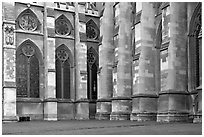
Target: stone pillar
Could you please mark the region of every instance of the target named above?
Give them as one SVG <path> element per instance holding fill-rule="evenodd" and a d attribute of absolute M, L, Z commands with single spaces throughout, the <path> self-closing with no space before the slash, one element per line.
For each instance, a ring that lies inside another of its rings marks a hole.
<path fill-rule="evenodd" d="M 7 121 L 17 121 L 16 112 L 16 55 L 16 47 L 15 28 L 15 3 L 13 2 L 3 2 L 2 5 L 3 10 L 2 15 L 3 13 L 2 20 L 2 33 L 3 37 L 2 42 L 2 57 L 3 64 L 2 62 L 3 67 L 2 82 L 2 108 L 2 119 L 4 122 Z"/>
<path fill-rule="evenodd" d="M 55 40 L 53 37 L 55 33 L 55 27 L 54 23 L 55 23 L 54 13 L 54 9 L 46 6 L 53 6 L 46 2 L 44 4 L 44 18 L 43 22 L 44 30 L 44 63 L 45 67 L 44 74 L 45 83 L 44 104 L 44 120 L 57 120 L 57 108 L 56 89 L 56 82 L 55 61 Z"/>
<path fill-rule="evenodd" d="M 187 84 L 187 55 L 186 51 L 187 47 L 186 45 L 187 37 L 187 12 L 186 3 L 176 3 L 172 2 L 171 4 L 170 2 L 170 25 L 169 29 L 170 33 L 170 43 L 168 49 L 168 61 L 167 76 L 165 85 L 162 91 L 159 93 L 158 110 L 157 120 L 158 122 L 163 121 L 169 122 L 174 121 L 187 121 L 188 119 L 188 105 L 189 99 L 188 101 Z"/>
<path fill-rule="evenodd" d="M 99 76 L 99 87 L 98 91 L 97 110 L 97 116 L 96 114 L 97 119 L 101 120 L 102 119 L 110 119 L 111 107 L 111 100 L 113 88 L 113 80 L 112 82 L 113 76 L 112 72 L 113 70 L 114 51 L 113 38 L 113 31 L 114 27 L 113 16 L 113 4 L 115 3 L 107 2 L 106 1 L 103 16 L 101 29 L 102 33 L 102 45 L 100 45 L 99 60 L 100 73 Z"/>
<path fill-rule="evenodd" d="M 113 91 L 112 106 L 112 110 L 110 118 L 112 120 L 126 120 L 130 119 L 131 107 L 131 102 L 132 82 L 132 57 L 131 36 L 131 27 L 132 23 L 131 22 L 132 6 L 130 2 L 121 2 L 119 6 L 120 6 L 119 25 L 119 39 L 118 56 L 117 77 L 117 89 L 114 93 Z"/>
<path fill-rule="evenodd" d="M 86 26 L 85 10 L 85 6 L 83 5 L 78 5 L 78 3 L 76 2 L 74 3 L 75 7 L 75 76 L 76 102 L 76 114 L 75 118 L 78 119 L 89 119 L 89 103 L 87 97 L 87 47 L 85 42 L 86 36 Z"/>
<path fill-rule="evenodd" d="M 156 120 L 157 108 L 157 92 L 155 89 L 155 59 L 155 51 L 156 53 L 155 45 L 154 41 L 156 32 L 155 31 L 155 25 L 154 18 L 155 20 L 154 14 L 155 14 L 153 6 L 153 5 L 154 4 L 146 2 L 142 3 L 141 26 L 141 50 L 139 60 L 139 74 L 136 89 L 133 90 L 132 110 L 131 119 L 132 120 L 143 121 L 152 120 Z"/>

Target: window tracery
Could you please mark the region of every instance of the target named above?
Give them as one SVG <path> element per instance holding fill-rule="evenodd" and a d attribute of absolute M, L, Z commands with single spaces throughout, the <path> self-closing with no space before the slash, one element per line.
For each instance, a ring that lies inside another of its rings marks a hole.
<path fill-rule="evenodd" d="M 23 43 L 23 44 L 17 51 L 17 63 L 16 67 L 17 73 L 16 72 L 17 90 L 17 96 L 20 97 L 31 97 L 38 98 L 39 96 L 39 61 L 36 54 L 36 50 L 35 49 L 30 41 L 27 41 Z"/>
<path fill-rule="evenodd" d="M 55 30 L 56 34 L 60 35 L 64 35 L 65 36 L 70 34 L 72 28 L 71 25 L 64 15 L 61 15 L 55 22 Z"/>
<path fill-rule="evenodd" d="M 61 45 L 61 46 L 57 48 L 56 53 L 56 73 L 57 71 L 56 78 L 56 97 L 62 99 L 69 99 L 70 97 L 70 86 L 71 86 L 70 82 L 71 76 L 70 71 L 70 61 L 68 51 L 65 46 L 66 45 Z"/>
<path fill-rule="evenodd" d="M 18 19 L 18 23 L 21 29 L 28 31 L 35 31 L 37 29 L 39 22 L 38 24 L 38 20 L 35 14 L 29 9 L 28 9 L 23 12 L 22 13 L 19 17 Z"/>
<path fill-rule="evenodd" d="M 96 25 L 93 20 L 89 20 L 91 21 L 87 22 L 86 27 L 86 35 L 88 39 L 93 39 L 93 40 L 97 39 L 99 34 L 99 30 L 98 30 Z"/>

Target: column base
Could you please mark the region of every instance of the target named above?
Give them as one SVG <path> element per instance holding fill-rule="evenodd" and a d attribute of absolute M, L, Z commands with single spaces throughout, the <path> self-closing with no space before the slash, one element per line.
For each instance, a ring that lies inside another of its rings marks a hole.
<path fill-rule="evenodd" d="M 101 120 L 110 120 L 110 113 L 103 113 L 99 112 L 101 113 L 96 113 L 96 117 L 95 115 L 96 119 Z"/>
<path fill-rule="evenodd" d="M 2 122 L 18 122 L 18 117 L 16 116 L 3 116 Z"/>
<path fill-rule="evenodd" d="M 157 113 L 132 113 L 130 119 L 130 120 L 137 121 L 156 121 L 157 117 Z"/>
<path fill-rule="evenodd" d="M 188 122 L 189 120 L 188 113 L 158 113 L 157 116 L 157 122 Z"/>
<path fill-rule="evenodd" d="M 114 112 L 112 112 L 110 116 L 110 120 L 130 120 L 130 114 L 128 113 Z"/>

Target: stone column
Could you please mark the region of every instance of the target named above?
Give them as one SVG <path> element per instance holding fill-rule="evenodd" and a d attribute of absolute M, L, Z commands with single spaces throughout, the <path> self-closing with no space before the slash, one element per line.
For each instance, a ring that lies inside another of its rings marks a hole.
<path fill-rule="evenodd" d="M 139 74 L 136 89 L 133 90 L 132 110 L 131 119 L 132 120 L 143 121 L 152 120 L 156 120 L 157 108 L 157 92 L 155 89 L 155 51 L 156 53 L 155 45 L 154 41 L 156 32 L 155 31 L 155 25 L 154 18 L 155 20 L 154 14 L 155 14 L 153 6 L 153 3 L 149 3 L 145 2 L 143 3 L 142 4 L 141 25 L 141 50 L 139 60 Z"/>
<path fill-rule="evenodd" d="M 85 42 L 86 36 L 86 30 L 85 11 L 85 5 L 78 5 L 78 3 L 76 2 L 74 3 L 75 7 L 75 76 L 76 102 L 76 114 L 75 118 L 78 119 L 89 119 L 89 103 L 87 97 L 87 47 Z"/>
<path fill-rule="evenodd" d="M 169 122 L 174 121 L 187 121 L 188 119 L 188 101 L 189 103 L 188 96 L 189 98 L 187 91 L 187 51 L 186 53 L 187 45 L 186 47 L 187 39 L 187 12 L 186 3 L 176 3 L 172 2 L 171 4 L 170 2 L 170 25 L 169 29 L 170 33 L 170 43 L 168 49 L 168 64 L 167 73 L 168 73 L 165 86 L 161 92 L 159 93 L 158 110 L 157 120 L 158 122 L 163 121 Z"/>
<path fill-rule="evenodd" d="M 2 119 L 4 122 L 7 121 L 17 121 L 16 112 L 16 55 L 16 44 L 15 39 L 16 41 L 15 34 L 15 3 L 13 2 L 3 2 L 2 5 L 3 10 L 2 15 L 3 13 L 2 20 L 2 33 L 3 37 L 2 42 L 2 66 L 2 73 L 3 71 L 2 78 Z"/>
<path fill-rule="evenodd" d="M 126 120 L 130 119 L 131 107 L 131 102 L 132 82 L 132 56 L 131 37 L 131 22 L 132 6 L 130 2 L 121 2 L 119 6 L 120 6 L 119 25 L 119 38 L 118 57 L 117 76 L 117 89 L 118 90 L 113 93 L 112 104 L 112 112 L 110 118 L 112 120 Z"/>
<path fill-rule="evenodd" d="M 102 45 L 100 45 L 99 60 L 100 73 L 99 76 L 99 87 L 98 91 L 97 110 L 97 119 L 101 120 L 102 119 L 110 119 L 111 107 L 111 100 L 113 88 L 113 73 L 112 75 L 113 67 L 114 54 L 113 35 L 114 24 L 113 19 L 113 4 L 115 3 L 107 2 L 106 1 L 103 16 L 101 28 L 102 36 Z"/>
<path fill-rule="evenodd" d="M 48 6 L 52 6 L 51 3 L 44 2 L 44 18 L 43 22 L 44 30 L 44 63 L 45 67 L 44 73 L 45 85 L 44 104 L 44 120 L 57 120 L 57 104 L 56 93 L 56 89 L 55 62 L 55 40 L 53 37 L 55 33 L 55 27 L 54 23 L 55 23 L 54 13 L 54 9 L 50 7 L 46 7 Z"/>

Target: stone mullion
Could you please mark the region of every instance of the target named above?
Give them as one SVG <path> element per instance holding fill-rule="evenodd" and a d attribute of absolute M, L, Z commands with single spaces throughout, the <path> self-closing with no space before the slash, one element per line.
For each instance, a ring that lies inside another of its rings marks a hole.
<path fill-rule="evenodd" d="M 56 90 L 56 81 L 55 62 L 55 41 L 54 34 L 55 26 L 54 9 L 52 8 L 51 7 L 50 3 L 44 2 L 44 15 L 43 19 L 44 19 L 43 23 L 44 30 L 43 28 L 44 34 L 44 58 L 44 62 L 45 68 L 44 72 L 45 80 L 45 92 L 44 96 L 45 100 L 44 105 L 44 119 L 47 120 L 57 120 L 57 109 Z"/>
<path fill-rule="evenodd" d="M 187 100 L 188 102 L 187 83 L 187 61 L 186 57 L 187 57 L 186 52 L 187 48 L 186 45 L 187 37 L 186 33 L 187 29 L 187 8 L 186 3 L 177 3 L 172 2 L 170 5 L 170 42 L 168 50 L 168 65 L 167 74 L 168 72 L 165 88 L 160 94 L 159 99 L 159 105 L 158 112 L 157 121 L 187 121 L 188 119 L 188 107 Z"/>
<path fill-rule="evenodd" d="M 114 52 L 113 37 L 113 31 L 114 27 L 113 18 L 113 7 L 114 3 L 108 2 L 109 3 L 105 3 L 105 7 L 103 15 L 101 30 L 102 30 L 102 37 L 103 35 L 102 41 L 102 45 L 100 45 L 100 49 L 99 56 L 100 60 L 99 61 L 99 65 L 101 68 L 99 76 L 99 87 L 98 91 L 97 110 L 97 118 L 101 120 L 102 119 L 108 119 L 110 118 L 111 108 L 111 101 L 113 86 L 113 80 L 112 82 L 113 74 L 112 75 L 113 67 Z"/>
<path fill-rule="evenodd" d="M 132 79 L 131 77 L 132 73 L 132 53 L 131 34 L 131 28 L 132 24 L 131 22 L 132 6 L 130 2 L 121 2 L 123 3 L 119 3 L 120 8 L 119 23 L 119 37 L 118 56 L 117 76 L 117 89 L 118 90 L 113 93 L 112 104 L 112 112 L 110 118 L 112 120 L 126 120 L 130 118 L 131 106 L 131 101 Z"/>
<path fill-rule="evenodd" d="M 16 33 L 14 32 L 15 30 L 15 3 L 13 2 L 8 2 L 10 3 L 4 2 L 2 4 L 3 12 L 4 16 L 2 17 L 3 23 L 3 27 L 2 25 L 3 31 L 2 29 L 3 37 L 2 42 L 3 42 L 2 50 L 3 56 L 2 57 L 3 64 L 2 68 L 3 68 L 2 80 L 3 84 L 2 91 L 2 98 L 3 96 L 2 103 L 2 120 L 5 121 L 17 121 L 16 112 L 16 86 Z M 7 31 L 6 33 L 6 29 L 10 31 Z M 8 41 L 6 43 L 6 40 L 10 40 Z M 13 42 L 9 41 L 12 40 Z"/>
<path fill-rule="evenodd" d="M 154 56 L 156 51 L 154 47 L 155 47 L 154 41 L 155 37 L 155 33 L 154 15 L 154 11 L 153 4 L 149 3 L 142 3 L 141 25 L 141 49 L 139 61 L 139 69 L 137 85 L 137 90 L 133 90 L 133 102 L 132 104 L 133 106 L 131 118 L 133 120 L 143 121 L 150 120 L 156 120 L 157 102 L 157 92 L 155 89 L 155 74 L 154 76 L 155 70 L 155 60 Z"/>

